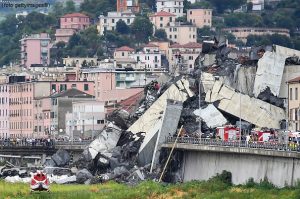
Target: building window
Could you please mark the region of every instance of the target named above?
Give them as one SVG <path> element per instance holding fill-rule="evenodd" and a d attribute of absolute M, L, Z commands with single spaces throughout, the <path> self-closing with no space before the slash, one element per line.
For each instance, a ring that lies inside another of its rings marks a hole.
<path fill-rule="evenodd" d="M 292 88 L 290 88 L 290 100 L 294 100 L 292 99 L 293 97 L 292 92 Z"/>
<path fill-rule="evenodd" d="M 127 19 L 127 24 L 131 23 L 130 22 L 130 19 Z"/>
<path fill-rule="evenodd" d="M 296 122 L 298 119 L 298 109 L 294 109 L 295 111 L 294 112 Z"/>
<path fill-rule="evenodd" d="M 169 21 L 172 22 L 172 17 L 171 18 L 170 16 Z"/>
<path fill-rule="evenodd" d="M 104 19 L 104 23 L 107 23 L 107 19 Z"/>
<path fill-rule="evenodd" d="M 292 119 L 293 121 L 293 109 L 290 109 L 289 116 L 291 121 Z"/>
<path fill-rule="evenodd" d="M 298 88 L 295 88 L 295 100 L 298 100 Z"/>
<path fill-rule="evenodd" d="M 104 120 L 97 120 L 97 124 L 104 124 Z"/>
<path fill-rule="evenodd" d="M 163 17 L 160 17 L 160 21 L 163 21 Z"/>
<path fill-rule="evenodd" d="M 72 84 L 71 87 L 72 88 L 76 88 L 76 84 Z"/>
<path fill-rule="evenodd" d="M 192 11 L 190 11 L 190 15 L 192 15 Z"/>
<path fill-rule="evenodd" d="M 126 53 L 122 52 L 122 56 L 125 56 L 125 54 Z"/>
<path fill-rule="evenodd" d="M 67 89 L 67 85 L 65 84 L 61 84 L 60 87 L 60 91 L 66 91 Z"/>
<path fill-rule="evenodd" d="M 88 91 L 89 89 L 89 85 L 88 84 L 84 84 L 84 91 Z"/>
<path fill-rule="evenodd" d="M 51 90 L 55 92 L 56 90 L 56 84 L 52 84 L 51 89 Z"/>
<path fill-rule="evenodd" d="M 163 24 L 160 24 L 160 27 L 163 27 Z"/>

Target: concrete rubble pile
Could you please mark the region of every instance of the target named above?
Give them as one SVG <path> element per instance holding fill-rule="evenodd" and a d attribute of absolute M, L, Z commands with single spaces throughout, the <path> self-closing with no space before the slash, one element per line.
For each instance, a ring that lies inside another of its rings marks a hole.
<path fill-rule="evenodd" d="M 240 116 L 242 129 L 248 129 L 252 127 L 280 129 L 282 121 L 286 118 L 285 106 L 281 94 L 287 91 L 285 82 L 293 75 L 286 77 L 287 64 L 299 64 L 300 52 L 278 46 L 253 48 L 248 55 L 244 55 L 234 60 L 223 40 L 215 40 L 203 43 L 203 51 L 200 55 L 198 67 L 193 74 L 176 76 L 172 78 L 165 75 L 156 81 L 151 82 L 144 90 L 144 98 L 136 106 L 135 110 L 131 113 L 121 109 L 113 112 L 106 118 L 109 122 L 96 139 L 89 144 L 79 158 L 71 164 L 69 153 L 60 149 L 46 164 L 45 170 L 53 177 L 53 182 L 60 183 L 97 183 L 109 180 L 131 184 L 135 184 L 147 179 L 158 179 L 168 153 L 162 146 L 168 136 L 175 136 L 182 125 L 183 131 L 180 136 L 193 137 L 214 138 L 217 127 L 229 124 L 238 125 Z M 181 181 L 179 171 L 182 165 L 182 154 L 177 151 L 171 159 L 170 168 L 167 172 L 164 181 Z"/>

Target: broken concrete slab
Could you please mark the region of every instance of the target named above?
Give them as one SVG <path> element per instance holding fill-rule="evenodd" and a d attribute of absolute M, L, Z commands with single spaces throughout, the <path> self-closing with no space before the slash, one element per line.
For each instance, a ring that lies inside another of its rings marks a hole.
<path fill-rule="evenodd" d="M 285 111 L 281 108 L 275 106 L 261 100 L 244 95 L 234 91 L 234 89 L 227 86 L 218 81 L 216 81 L 214 86 L 212 90 L 206 94 L 206 101 L 210 103 L 216 102 L 217 103 L 216 107 L 221 110 L 225 112 L 229 113 L 237 117 L 240 117 L 240 109 L 242 110 L 241 115 L 241 118 L 246 121 L 256 125 L 259 127 L 265 127 L 279 129 L 280 127 L 280 121 L 285 118 Z"/>
<path fill-rule="evenodd" d="M 76 182 L 80 183 L 81 184 L 82 184 L 88 180 L 88 179 L 92 179 L 93 177 L 93 175 L 86 169 L 82 169 L 81 171 L 80 169 L 76 175 Z"/>
<path fill-rule="evenodd" d="M 188 98 L 193 96 L 195 94 L 190 90 L 189 85 L 189 81 L 186 79 L 182 78 L 176 82 L 169 87 L 152 105 L 134 124 L 129 127 L 128 131 L 130 131 L 133 133 L 144 132 L 147 134 L 155 125 L 159 119 L 160 115 L 159 113 L 165 109 L 167 103 L 167 99 L 170 99 L 183 102 Z"/>
<path fill-rule="evenodd" d="M 177 129 L 183 107 L 183 106 L 182 102 L 178 101 L 171 100 L 167 100 L 167 105 L 163 115 L 162 121 L 162 125 L 158 133 L 154 150 L 153 152 L 151 166 L 150 173 L 154 169 L 155 169 L 159 161 L 161 146 L 165 141 L 166 137 L 175 134 Z M 147 161 L 144 165 L 148 164 L 148 162 Z"/>
<path fill-rule="evenodd" d="M 65 166 L 70 160 L 70 156 L 68 152 L 65 150 L 59 149 L 51 158 L 55 163 L 57 166 L 62 167 L 60 166 Z"/>
<path fill-rule="evenodd" d="M 65 175 L 61 176 L 53 182 L 56 182 L 54 183 L 61 184 L 65 184 L 72 183 L 76 182 L 76 175 L 68 176 L 69 175 Z"/>
<path fill-rule="evenodd" d="M 255 97 L 256 97 L 268 87 L 269 87 L 271 91 L 274 96 L 279 96 L 280 89 L 283 73 L 283 72 L 285 65 L 285 60 L 289 57 L 300 56 L 300 51 L 295 50 L 276 45 L 276 46 L 272 47 L 274 48 L 272 52 L 268 51 L 265 52 L 263 56 L 258 62 L 258 66 L 255 79 L 254 88 L 254 93 Z"/>
<path fill-rule="evenodd" d="M 195 115 L 199 117 L 200 116 L 203 121 L 206 122 L 207 126 L 211 128 L 214 128 L 219 127 L 224 125 L 228 122 L 226 119 L 222 114 L 213 104 L 209 104 L 208 106 L 200 110 L 198 109 L 193 112 Z"/>
<path fill-rule="evenodd" d="M 119 140 L 121 133 L 121 129 L 119 128 L 115 125 L 111 123 L 108 124 L 108 125 L 100 134 L 85 150 L 83 154 L 85 154 L 87 160 L 95 158 L 99 152 L 106 152 L 112 150 L 117 144 Z"/>

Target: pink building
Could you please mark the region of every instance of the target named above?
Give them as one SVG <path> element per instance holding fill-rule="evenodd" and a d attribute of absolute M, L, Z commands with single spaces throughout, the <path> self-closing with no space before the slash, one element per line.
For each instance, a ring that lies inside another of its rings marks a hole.
<path fill-rule="evenodd" d="M 90 25 L 90 18 L 86 15 L 79 13 L 70 13 L 72 14 L 67 14 L 60 18 L 60 29 L 57 29 L 55 34 L 56 38 L 56 42 L 62 41 L 67 43 L 68 42 L 70 37 L 76 32 L 80 30 L 83 30 L 89 27 Z"/>
<path fill-rule="evenodd" d="M 35 100 L 33 99 L 45 96 L 49 96 L 50 92 L 49 86 L 49 82 L 18 82 L 14 83 L 8 84 L 10 97 L 9 102 L 9 112 L 10 116 L 9 119 L 10 127 L 9 131 L 10 137 L 30 137 L 34 136 L 33 132 L 34 128 L 34 109 L 35 109 L 33 101 Z"/>
<path fill-rule="evenodd" d="M 90 18 L 86 15 L 79 13 L 70 13 L 72 14 L 67 14 L 61 17 L 60 20 L 60 28 L 63 29 L 68 29 L 83 30 L 90 26 Z"/>
<path fill-rule="evenodd" d="M 54 82 L 50 82 L 51 94 L 55 93 L 56 92 L 62 92 L 72 88 L 75 88 L 88 94 L 93 95 L 95 94 L 94 87 L 94 82 L 92 81 L 52 81 Z"/>
<path fill-rule="evenodd" d="M 54 91 L 59 92 L 72 88 L 76 88 L 79 90 L 89 94 L 94 95 L 94 82 L 64 81 L 59 81 L 23 82 L 11 81 L 10 83 L 0 84 L 0 137 L 4 136 L 5 137 L 44 137 L 49 135 L 49 130 L 51 122 L 51 98 L 49 97 Z"/>
<path fill-rule="evenodd" d="M 101 101 L 106 103 L 106 105 L 111 103 L 115 103 L 128 98 L 142 91 L 144 89 L 139 87 L 137 88 L 124 88 L 116 87 L 116 72 L 112 70 L 106 69 L 94 69 L 92 70 L 83 70 L 81 73 L 81 78 L 85 80 L 94 81 L 95 83 L 95 96 L 97 101 Z"/>
<path fill-rule="evenodd" d="M 9 136 L 9 87 L 6 85 L 0 85 L 0 122 L 0 137 L 5 138 Z"/>
<path fill-rule="evenodd" d="M 40 65 L 45 66 L 49 65 L 50 61 L 50 46 L 51 48 L 50 40 L 51 40 L 48 34 L 46 33 L 42 33 L 40 34 L 36 34 L 28 36 L 23 37 L 20 41 L 21 43 L 21 65 L 27 68 L 31 67 L 33 65 Z"/>

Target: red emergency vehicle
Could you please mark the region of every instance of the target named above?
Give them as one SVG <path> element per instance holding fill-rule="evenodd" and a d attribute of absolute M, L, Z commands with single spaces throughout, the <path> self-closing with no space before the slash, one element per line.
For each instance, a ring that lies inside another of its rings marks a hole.
<path fill-rule="evenodd" d="M 227 141 L 238 140 L 239 140 L 240 133 L 239 128 L 233 125 L 227 125 L 223 127 L 217 127 L 217 131 L 216 136 L 223 140 Z"/>

